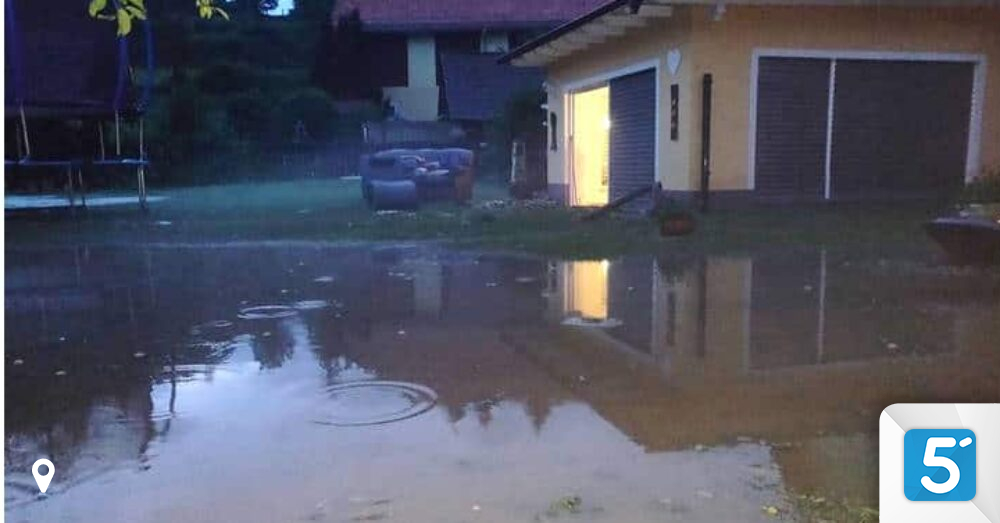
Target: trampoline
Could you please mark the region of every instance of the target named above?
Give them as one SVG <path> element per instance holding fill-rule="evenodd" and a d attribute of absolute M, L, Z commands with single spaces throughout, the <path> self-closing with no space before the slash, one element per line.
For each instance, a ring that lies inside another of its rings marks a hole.
<path fill-rule="evenodd" d="M 146 174 L 149 166 L 142 117 L 151 97 L 154 63 L 152 25 L 149 19 L 140 24 L 138 35 L 117 37 L 113 28 L 90 17 L 84 4 L 54 5 L 36 0 L 5 0 L 5 125 L 14 130 L 13 157 L 5 157 L 5 174 L 26 170 L 54 171 L 65 175 L 65 185 L 70 207 L 87 206 L 83 169 L 126 169 L 134 172 L 139 204 L 143 210 L 147 205 Z M 129 152 L 123 150 L 122 126 L 129 122 L 138 123 L 138 146 Z M 142 85 L 137 85 L 130 44 L 135 46 L 144 70 Z M 69 133 L 66 140 L 48 133 L 53 122 L 62 122 L 62 130 Z"/>

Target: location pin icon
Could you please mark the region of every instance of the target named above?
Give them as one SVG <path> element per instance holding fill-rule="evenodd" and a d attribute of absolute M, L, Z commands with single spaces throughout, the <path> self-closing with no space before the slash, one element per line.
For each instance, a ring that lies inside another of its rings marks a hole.
<path fill-rule="evenodd" d="M 44 458 L 36 460 L 32 467 L 32 473 L 40 490 L 40 492 L 44 494 L 47 490 L 54 475 L 54 465 L 50 460 Z M 46 466 L 46 474 L 39 474 L 39 470 L 42 465 Z"/>

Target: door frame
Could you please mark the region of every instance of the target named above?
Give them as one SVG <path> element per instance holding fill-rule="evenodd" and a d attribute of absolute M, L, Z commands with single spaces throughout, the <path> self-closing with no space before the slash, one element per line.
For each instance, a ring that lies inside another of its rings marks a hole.
<path fill-rule="evenodd" d="M 572 96 L 576 93 L 582 92 L 606 85 L 610 86 L 610 82 L 617 78 L 653 69 L 655 81 L 654 109 L 655 113 L 654 128 L 654 181 L 660 181 L 661 126 L 662 72 L 661 58 L 647 58 L 619 68 L 606 70 L 581 79 L 566 83 L 562 87 L 563 105 L 566 117 L 563 119 L 562 128 L 564 140 L 563 149 L 563 164 L 566 171 L 568 185 L 576 179 L 573 170 L 572 140 L 573 110 Z M 568 187 L 569 197 L 574 194 L 576 188 Z M 609 159 L 610 157 L 610 142 L 609 144 Z M 609 170 L 609 179 L 611 174 Z"/>
<path fill-rule="evenodd" d="M 827 136 L 825 156 L 824 189 L 824 199 L 829 200 L 831 196 L 832 156 L 832 141 L 835 105 L 836 67 L 838 60 L 901 61 L 930 62 L 954 62 L 969 63 L 974 66 L 967 147 L 963 179 L 967 183 L 978 177 L 981 154 L 981 139 L 987 63 L 986 54 L 969 53 L 909 52 L 854 50 L 834 50 L 779 48 L 754 48 L 751 59 L 748 152 L 748 189 L 753 192 L 756 188 L 756 147 L 758 103 L 759 67 L 762 58 L 794 58 L 830 60 L 829 95 L 827 113 Z"/>

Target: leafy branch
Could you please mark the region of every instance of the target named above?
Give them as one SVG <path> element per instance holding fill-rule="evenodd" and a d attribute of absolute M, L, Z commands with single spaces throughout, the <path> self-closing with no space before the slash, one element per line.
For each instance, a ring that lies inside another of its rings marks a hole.
<path fill-rule="evenodd" d="M 145 0 L 90 0 L 88 12 L 91 17 L 102 20 L 115 21 L 117 25 L 117 36 L 127 36 L 131 31 L 134 20 L 145 21 L 147 16 Z M 199 16 L 204 19 L 209 19 L 216 15 L 228 20 L 229 16 L 223 9 L 214 5 L 214 0 L 195 0 L 196 8 Z"/>

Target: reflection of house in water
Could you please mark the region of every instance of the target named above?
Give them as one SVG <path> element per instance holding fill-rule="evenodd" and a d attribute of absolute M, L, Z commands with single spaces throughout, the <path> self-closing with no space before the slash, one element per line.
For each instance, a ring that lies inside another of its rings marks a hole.
<path fill-rule="evenodd" d="M 972 318 L 947 302 L 947 296 L 915 294 L 909 278 L 875 270 L 870 266 L 857 267 L 817 249 L 790 256 L 786 253 L 748 257 L 715 257 L 677 260 L 636 257 L 620 261 L 583 261 L 555 262 L 549 284 L 549 311 L 554 320 L 576 316 L 592 320 L 616 319 L 617 323 L 594 324 L 604 328 L 579 328 L 585 336 L 618 341 L 623 349 L 654 360 L 680 378 L 698 368 L 698 374 L 719 374 L 764 371 L 816 365 L 893 359 L 899 356 L 947 355 L 961 348 L 960 333 L 970 334 Z"/>
<path fill-rule="evenodd" d="M 524 333 L 514 341 L 538 366 L 651 452 L 731 442 L 743 437 L 800 442 L 778 456 L 787 476 L 805 486 L 851 485 L 847 475 L 871 478 L 876 449 L 871 442 L 879 412 L 890 403 L 952 397 L 994 399 L 1000 394 L 994 372 L 1000 354 L 990 350 L 990 337 L 999 335 L 995 304 L 982 311 L 952 305 L 936 295 L 913 290 L 912 280 L 867 266 L 857 267 L 819 250 L 789 256 L 711 257 L 685 261 L 634 259 L 628 265 L 611 262 L 608 270 L 584 285 L 573 279 L 595 262 L 559 263 L 549 308 L 556 316 L 580 314 L 580 303 L 608 301 L 606 315 L 622 322 L 617 328 L 569 327 L 559 336 Z M 615 301 L 620 295 L 632 296 L 632 301 Z M 876 492 L 869 484 L 858 491 Z"/>

